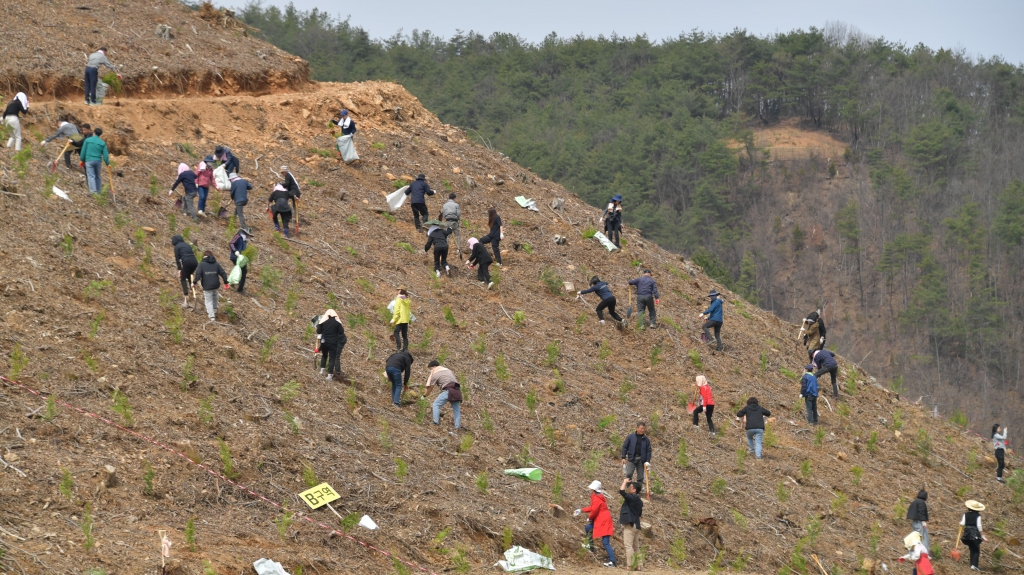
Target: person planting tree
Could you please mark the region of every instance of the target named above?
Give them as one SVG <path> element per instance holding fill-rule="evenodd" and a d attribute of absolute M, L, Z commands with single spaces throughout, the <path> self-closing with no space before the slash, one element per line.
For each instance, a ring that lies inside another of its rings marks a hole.
<path fill-rule="evenodd" d="M 607 282 L 601 281 L 598 276 L 592 276 L 590 283 L 591 288 L 581 291 L 576 292 L 578 297 L 589 293 L 595 292 L 601 300 L 595 310 L 601 324 L 605 323 L 603 312 L 606 308 L 611 316 L 618 324 L 620 328 L 625 328 L 625 320 L 615 312 L 616 298 L 612 293 Z"/>
<path fill-rule="evenodd" d="M 403 350 L 399 350 L 388 357 L 385 363 L 385 376 L 391 382 L 392 402 L 395 407 L 401 407 L 401 396 L 404 389 L 408 387 L 410 376 L 411 378 L 411 367 L 414 362 L 413 356 L 407 351 Z"/>
<path fill-rule="evenodd" d="M 645 269 L 640 277 L 629 281 L 628 284 L 632 286 L 636 286 L 636 292 L 638 308 L 638 313 L 642 321 L 646 309 L 649 314 L 649 328 L 656 328 L 656 311 L 655 307 L 659 302 L 659 295 L 657 285 L 655 281 L 652 277 L 652 273 L 650 269 Z"/>
<path fill-rule="evenodd" d="M 87 105 L 99 105 L 96 92 L 99 81 L 99 70 L 101 66 L 105 66 L 114 72 L 119 80 L 123 77 L 117 73 L 117 69 L 106 56 L 107 49 L 102 47 L 88 56 L 84 75 L 85 95 L 85 101 Z"/>
<path fill-rule="evenodd" d="M 199 264 L 195 255 L 194 251 L 189 243 L 185 241 L 181 235 L 174 235 L 171 241 L 173 248 L 175 263 L 177 267 L 179 280 L 183 291 L 184 299 L 182 306 L 184 308 L 188 308 L 188 301 L 189 287 L 192 282 L 194 274 Z"/>
<path fill-rule="evenodd" d="M 837 382 L 838 365 L 835 354 L 829 350 L 822 349 L 813 352 L 812 359 L 812 363 L 816 371 L 813 375 L 818 378 L 827 373 L 830 375 L 833 391 L 834 399 L 838 400 L 839 396 L 839 390 Z"/>
<path fill-rule="evenodd" d="M 454 427 L 456 431 L 460 429 L 461 423 L 461 410 L 462 394 L 458 380 L 454 373 L 449 369 L 443 366 L 435 359 L 428 364 L 430 374 L 421 391 L 421 395 L 426 396 L 426 389 L 432 385 L 439 389 L 439 393 L 432 404 L 433 425 L 439 425 L 440 419 L 440 409 L 446 403 L 450 403 L 453 411 Z"/>
<path fill-rule="evenodd" d="M 646 433 L 646 426 L 644 422 L 638 422 L 634 432 L 625 439 L 620 449 L 624 475 L 628 479 L 632 479 L 635 471 L 638 489 L 642 488 L 645 480 L 645 465 L 651 463 L 652 449 L 650 440 Z"/>
<path fill-rule="evenodd" d="M 475 238 L 468 239 L 468 245 L 470 249 L 470 256 L 466 263 L 471 269 L 475 266 L 478 266 L 477 279 L 486 285 L 486 289 L 490 289 L 493 285 L 489 271 L 489 267 L 493 261 L 490 255 L 482 243 Z"/>
<path fill-rule="evenodd" d="M 289 226 L 292 215 L 292 206 L 288 203 L 291 198 L 289 193 L 283 185 L 277 184 L 268 199 L 268 209 L 272 212 L 272 216 L 275 230 L 282 231 L 285 237 L 289 237 Z"/>

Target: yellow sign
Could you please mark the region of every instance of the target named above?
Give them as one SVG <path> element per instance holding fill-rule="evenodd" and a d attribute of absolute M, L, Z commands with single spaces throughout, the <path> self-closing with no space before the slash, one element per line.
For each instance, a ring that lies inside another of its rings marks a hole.
<path fill-rule="evenodd" d="M 326 483 L 322 483 L 299 494 L 310 508 L 314 510 L 326 504 L 334 501 L 340 498 L 340 495 L 335 492 L 332 487 Z"/>

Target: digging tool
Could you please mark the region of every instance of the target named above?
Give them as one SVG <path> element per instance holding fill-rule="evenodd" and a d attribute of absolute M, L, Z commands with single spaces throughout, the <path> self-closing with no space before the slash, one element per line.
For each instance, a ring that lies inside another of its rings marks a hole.
<path fill-rule="evenodd" d="M 295 234 L 298 235 L 300 227 L 299 221 L 299 217 L 297 209 L 297 198 L 292 198 L 293 210 L 293 214 L 295 221 Z"/>
<path fill-rule="evenodd" d="M 957 536 L 955 545 L 954 549 L 950 553 L 950 557 L 956 562 L 958 562 L 961 556 L 961 552 L 957 549 L 960 542 L 960 540 L 964 527 L 965 526 L 961 525 Z"/>
<path fill-rule="evenodd" d="M 686 407 L 688 414 L 693 414 L 697 407 L 695 402 L 697 397 L 698 392 L 696 390 L 691 400 Z"/>
<path fill-rule="evenodd" d="M 812 558 L 818 566 L 821 571 L 822 571 L 823 575 L 831 575 L 824 568 L 818 559 L 817 555 L 812 554 L 811 556 Z"/>
<path fill-rule="evenodd" d="M 195 281 L 195 276 L 193 273 L 190 277 L 190 285 L 193 297 L 194 302 L 193 303 L 192 311 L 195 312 L 197 307 L 198 300 L 196 294 L 194 279 Z"/>
<path fill-rule="evenodd" d="M 114 187 L 113 182 L 113 177 L 111 168 L 109 164 L 107 164 L 107 168 L 109 184 L 111 196 L 112 203 L 116 206 L 116 199 Z"/>
<path fill-rule="evenodd" d="M 63 155 L 71 145 L 71 141 L 69 139 L 64 147 L 54 160 L 49 164 L 49 169 L 51 173 L 55 173 L 58 161 Z"/>
<path fill-rule="evenodd" d="M 649 462 L 644 462 L 645 472 L 645 483 L 648 501 L 652 500 L 651 499 L 651 495 L 650 486 L 652 479 L 650 473 L 651 466 Z"/>
<path fill-rule="evenodd" d="M 628 297 L 628 306 L 626 310 L 626 315 L 627 319 L 631 317 L 633 312 L 632 299 L 632 288 L 627 285 Z"/>

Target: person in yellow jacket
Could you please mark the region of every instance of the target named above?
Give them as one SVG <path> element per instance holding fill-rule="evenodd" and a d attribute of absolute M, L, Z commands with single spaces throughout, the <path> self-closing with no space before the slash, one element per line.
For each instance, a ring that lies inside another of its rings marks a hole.
<path fill-rule="evenodd" d="M 411 309 L 411 302 L 405 287 L 399 287 L 398 294 L 394 301 L 393 311 L 393 315 L 390 323 L 394 326 L 393 338 L 399 351 L 407 351 L 408 347 L 408 329 L 412 314 Z"/>

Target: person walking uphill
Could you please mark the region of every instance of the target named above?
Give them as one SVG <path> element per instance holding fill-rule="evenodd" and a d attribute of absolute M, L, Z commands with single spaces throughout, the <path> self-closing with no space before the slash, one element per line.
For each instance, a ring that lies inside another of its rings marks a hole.
<path fill-rule="evenodd" d="M 461 246 L 460 227 L 461 209 L 458 203 L 455 201 L 456 197 L 456 193 L 450 193 L 448 197 L 448 201 L 443 204 L 439 220 L 445 222 L 449 229 L 453 232 L 456 237 L 456 246 Z"/>
<path fill-rule="evenodd" d="M 969 500 L 965 502 L 967 510 L 962 517 L 960 523 L 963 528 L 961 540 L 970 550 L 970 568 L 975 571 L 979 571 L 980 548 L 982 542 L 988 540 L 983 534 L 980 512 L 985 510 L 985 505 L 975 500 Z"/>
<path fill-rule="evenodd" d="M 613 242 L 615 246 L 621 248 L 620 241 L 620 237 L 622 222 L 622 196 L 617 194 L 610 199 L 607 207 L 598 222 L 604 222 L 604 227 L 605 233 L 609 240 Z"/>
<path fill-rule="evenodd" d="M 702 411 L 705 414 L 710 434 L 715 436 L 715 427 L 712 419 L 715 406 L 711 388 L 706 377 L 702 375 L 698 375 L 695 379 L 695 383 L 698 395 L 696 408 L 693 413 L 693 424 L 696 430 L 699 430 L 699 415 Z"/>
<path fill-rule="evenodd" d="M 408 329 L 412 314 L 411 309 L 411 299 L 410 301 L 406 287 L 399 287 L 397 296 L 393 301 L 393 315 L 390 323 L 394 326 L 393 337 L 398 350 L 406 351 L 408 348 Z"/>
<path fill-rule="evenodd" d="M 701 328 L 709 344 L 712 342 L 712 334 L 708 331 L 711 327 L 714 332 L 714 339 L 716 342 L 716 351 L 723 351 L 723 346 L 720 333 L 723 322 L 723 308 L 720 293 L 713 289 L 708 294 L 711 301 L 709 307 L 698 316 L 706 319 Z"/>
<path fill-rule="evenodd" d="M 107 49 L 102 46 L 99 50 L 89 55 L 87 61 L 84 75 L 85 93 L 85 103 L 88 105 L 98 105 L 96 94 L 99 78 L 99 70 L 101 66 L 105 66 L 117 74 L 118 79 L 122 79 L 121 75 L 117 73 L 117 69 L 106 56 Z"/>
<path fill-rule="evenodd" d="M 645 480 L 645 465 L 651 461 L 652 450 L 650 440 L 646 435 L 646 426 L 644 422 L 639 422 L 636 427 L 636 431 L 626 438 L 621 448 L 621 457 L 624 468 L 623 472 L 627 479 L 632 479 L 635 470 L 637 482 L 641 488 Z"/>
<path fill-rule="evenodd" d="M 820 310 L 809 314 L 804 320 L 797 338 L 807 349 L 809 360 L 813 358 L 814 352 L 824 348 L 826 338 L 827 330 L 823 319 L 820 315 Z"/>
<path fill-rule="evenodd" d="M 174 258 L 178 271 L 178 275 L 183 292 L 184 300 L 182 305 L 183 309 L 188 307 L 188 301 L 189 287 L 193 281 L 193 276 L 198 266 L 198 262 L 191 245 L 183 239 L 182 235 L 174 235 L 171 241 L 174 253 Z"/>
<path fill-rule="evenodd" d="M 196 182 L 197 176 L 195 172 L 190 169 L 188 165 L 184 163 L 180 163 L 178 167 L 178 176 L 171 188 L 169 195 L 172 194 L 179 184 L 183 185 L 184 194 L 183 201 L 185 213 L 190 217 L 193 222 L 197 221 L 197 216 L 193 202 L 198 197 L 198 190 Z"/>
<path fill-rule="evenodd" d="M 838 365 L 834 353 L 828 350 L 822 349 L 812 353 L 812 364 L 817 371 L 813 375 L 818 378 L 827 373 L 830 374 L 834 398 L 838 400 L 839 394 L 837 379 Z"/>
<path fill-rule="evenodd" d="M 196 174 L 196 184 L 198 195 L 198 205 L 197 212 L 199 216 L 205 216 L 206 203 L 208 198 L 209 190 L 214 184 L 213 172 L 214 168 L 213 164 L 214 160 L 212 156 L 208 155 L 198 164 Z"/>
<path fill-rule="evenodd" d="M 818 382 L 816 377 L 813 373 L 814 366 L 809 364 L 805 366 L 805 372 L 801 379 L 801 389 L 800 396 L 805 400 L 806 415 L 808 423 L 815 425 L 818 423 L 818 418 L 817 401 L 819 393 Z"/>
<path fill-rule="evenodd" d="M 435 193 L 429 186 L 425 180 L 425 174 L 419 174 L 414 182 L 411 183 L 406 190 L 405 195 L 410 197 L 410 205 L 413 213 L 415 228 L 421 230 L 420 215 L 422 215 L 424 223 L 429 219 L 428 210 L 426 204 L 426 196 L 433 196 Z"/>
<path fill-rule="evenodd" d="M 646 308 L 649 312 L 650 321 L 648 326 L 652 329 L 656 327 L 656 313 L 655 306 L 660 300 L 657 285 L 655 281 L 652 277 L 652 273 L 650 269 L 645 269 L 640 277 L 629 281 L 628 284 L 632 286 L 636 286 L 636 291 L 638 307 L 638 314 L 642 320 Z"/>
<path fill-rule="evenodd" d="M 432 360 L 428 365 L 430 374 L 420 394 L 426 396 L 426 389 L 433 384 L 441 391 L 432 404 L 433 424 L 439 425 L 441 407 L 447 402 L 451 404 L 453 412 L 455 430 L 459 430 L 461 422 L 461 412 L 460 408 L 463 397 L 457 377 L 451 370 L 443 366 L 436 360 Z"/>
<path fill-rule="evenodd" d="M 494 259 L 497 265 L 501 268 L 502 264 L 500 245 L 500 241 L 504 239 L 503 226 L 502 221 L 495 208 L 488 209 L 488 219 L 489 233 L 481 238 L 480 242 L 486 245 L 490 243 L 492 248 Z"/>
<path fill-rule="evenodd" d="M 290 194 L 283 185 L 277 184 L 268 199 L 268 207 L 272 213 L 275 230 L 279 231 L 283 231 L 285 237 L 289 237 L 289 226 L 292 215 L 292 206 L 289 204 Z"/>
<path fill-rule="evenodd" d="M 76 126 L 70 122 L 62 121 L 55 133 L 40 142 L 41 147 L 60 137 L 66 137 L 70 144 L 64 152 L 63 156 L 67 169 L 72 169 L 70 158 L 73 152 L 80 152 L 82 145 L 86 136 L 82 134 Z M 88 135 L 91 135 L 91 130 L 89 124 L 84 124 L 83 128 L 88 130 Z"/>
<path fill-rule="evenodd" d="M 750 397 L 747 401 L 746 406 L 736 414 L 737 420 L 745 420 L 745 427 L 747 438 L 749 452 L 755 454 L 756 459 L 762 459 L 762 449 L 763 437 L 765 429 L 765 418 L 771 416 L 771 412 L 758 404 L 758 400 L 754 397 Z"/>
<path fill-rule="evenodd" d="M 341 136 L 337 137 L 336 141 L 336 145 L 339 156 L 347 165 L 360 160 L 354 146 L 354 136 L 357 132 L 357 128 L 355 122 L 351 118 L 348 111 L 343 109 L 339 114 L 339 119 L 330 119 L 329 125 L 337 125 L 341 130 Z"/>
<path fill-rule="evenodd" d="M 20 114 L 27 112 L 29 108 L 29 102 L 26 94 L 22 92 L 18 92 L 15 97 L 6 107 L 3 113 L 3 122 L 11 131 L 11 135 L 6 143 L 6 147 L 14 147 L 16 151 L 21 151 L 23 139 L 20 118 Z"/>
<path fill-rule="evenodd" d="M 320 374 L 324 374 L 326 369 L 326 380 L 332 380 L 334 374 L 340 374 L 339 357 L 347 341 L 343 326 L 335 310 L 329 308 L 320 318 L 316 330 L 322 352 Z"/>
<path fill-rule="evenodd" d="M 612 318 L 618 323 L 620 328 L 625 328 L 625 322 L 623 318 L 617 314 L 615 310 L 616 304 L 616 298 L 612 293 L 607 282 L 602 282 L 598 276 L 592 276 L 589 289 L 577 292 L 577 296 L 581 296 L 590 293 L 595 292 L 601 301 L 596 308 L 597 315 L 601 324 L 605 324 L 603 310 L 607 309 Z"/>
<path fill-rule="evenodd" d="M 248 248 L 247 243 L 253 234 L 249 228 L 241 228 L 232 239 L 229 245 L 230 260 L 236 264 L 238 257 Z M 237 293 L 242 293 L 244 289 L 248 268 L 248 263 L 241 267 L 241 276 L 236 288 Z"/>
<path fill-rule="evenodd" d="M 930 539 L 927 526 L 929 518 L 927 503 L 926 502 L 928 495 L 926 490 L 922 488 L 917 495 L 917 498 L 909 505 L 907 513 L 907 519 L 911 521 L 912 529 L 920 535 L 926 549 L 930 549 Z"/>
<path fill-rule="evenodd" d="M 994 451 L 994 455 L 997 461 L 997 468 L 996 473 L 998 482 L 1005 483 L 1003 476 L 1003 472 L 1005 468 L 1005 451 L 1007 443 L 1007 427 L 1000 428 L 999 423 L 993 425 L 991 437 Z"/>
<path fill-rule="evenodd" d="M 227 273 L 216 260 L 212 252 L 208 250 L 204 252 L 202 261 L 197 268 L 195 274 L 194 284 L 200 284 L 204 292 L 205 305 L 210 321 L 215 321 L 218 308 L 219 292 L 222 280 L 225 289 L 227 289 Z"/>
<path fill-rule="evenodd" d="M 643 511 L 643 500 L 638 494 L 641 489 L 641 485 L 629 481 L 629 478 L 625 478 L 620 487 L 619 493 L 624 499 L 620 512 L 619 522 L 623 527 L 623 540 L 626 552 L 626 565 L 628 571 L 639 570 L 643 567 L 638 556 L 640 549 L 641 520 Z"/>
<path fill-rule="evenodd" d="M 80 152 L 81 158 L 85 165 L 88 187 L 90 191 L 95 194 L 100 194 L 102 190 L 101 164 L 105 163 L 109 167 L 110 164 L 109 153 L 106 143 L 102 139 L 103 129 L 100 127 L 96 127 L 92 136 L 85 139 Z"/>
<path fill-rule="evenodd" d="M 475 238 L 468 239 L 468 245 L 470 249 L 470 256 L 465 264 L 471 267 L 478 266 L 477 279 L 486 284 L 486 288 L 490 289 L 493 285 L 489 271 L 489 267 L 493 261 L 491 256 L 483 245 Z"/>
<path fill-rule="evenodd" d="M 427 232 L 428 238 L 423 251 L 428 252 L 433 245 L 434 251 L 434 267 L 436 277 L 440 277 L 442 268 L 446 274 L 450 275 L 450 268 L 447 262 L 448 252 L 449 254 L 448 237 L 453 231 L 436 225 L 430 227 Z"/>
<path fill-rule="evenodd" d="M 931 564 L 927 546 L 923 544 L 920 534 L 915 531 L 907 535 L 904 539 L 905 548 L 909 551 L 906 555 L 900 557 L 897 561 L 901 563 L 908 560 L 914 562 L 914 567 L 912 571 L 912 575 L 934 575 L 935 571 Z"/>
<path fill-rule="evenodd" d="M 246 228 L 244 212 L 244 208 L 248 203 L 248 191 L 252 189 L 252 185 L 246 180 L 238 176 L 238 173 L 229 173 L 229 179 L 231 183 L 230 196 L 235 205 L 235 214 L 239 228 Z"/>
<path fill-rule="evenodd" d="M 296 232 L 298 232 L 299 224 L 298 220 L 297 203 L 301 196 L 301 191 L 296 178 L 290 171 L 288 166 L 280 166 L 281 176 L 283 180 L 282 185 L 287 192 L 292 204 L 296 225 Z"/>
<path fill-rule="evenodd" d="M 395 407 L 400 407 L 401 397 L 404 388 L 408 386 L 411 375 L 411 367 L 414 362 L 414 357 L 407 351 L 401 350 L 391 354 L 386 361 L 385 375 L 391 383 L 392 402 Z"/>
<path fill-rule="evenodd" d="M 230 174 L 238 174 L 240 171 L 240 163 L 238 159 L 227 146 L 217 146 L 215 149 L 214 158 L 223 164 L 227 173 Z"/>
<path fill-rule="evenodd" d="M 606 567 L 615 567 L 615 555 L 610 543 L 611 536 L 614 535 L 614 526 L 601 481 L 594 480 L 588 486 L 590 493 L 590 505 L 575 511 L 574 516 L 583 513 L 588 513 L 588 521 L 585 528 L 587 542 L 583 545 L 593 553 L 593 539 L 599 538 L 608 556 L 608 561 L 602 564 Z"/>

